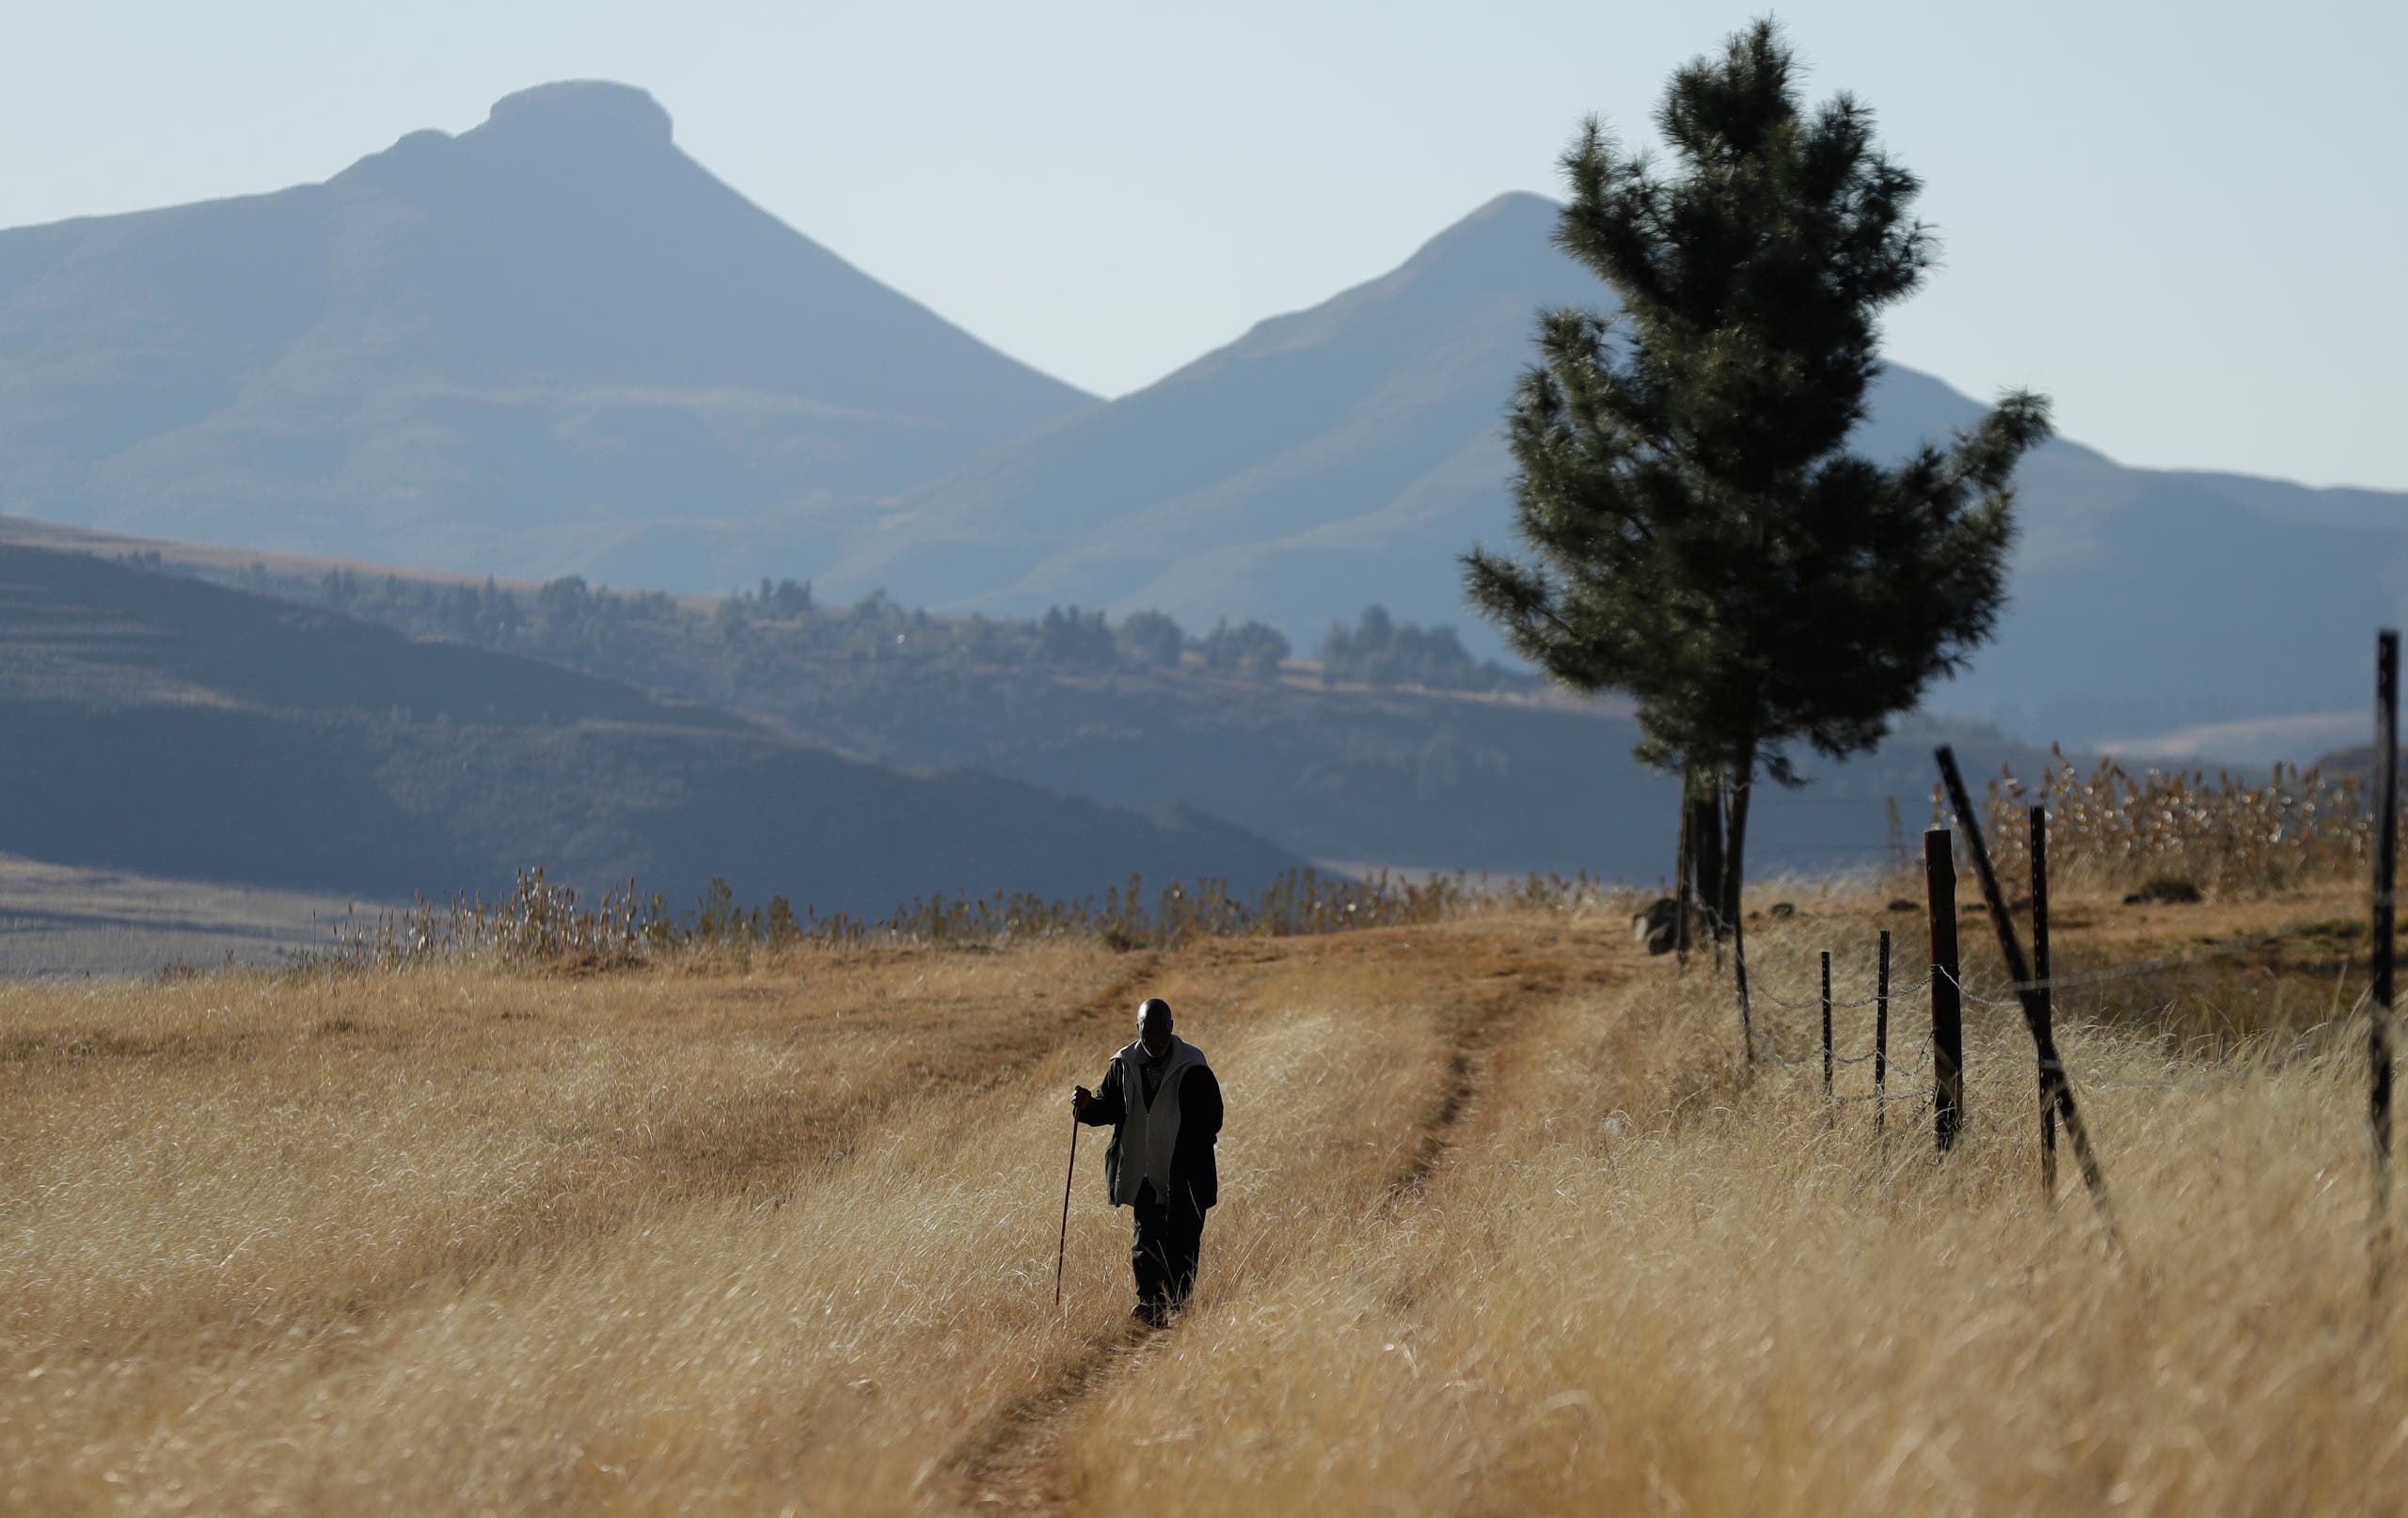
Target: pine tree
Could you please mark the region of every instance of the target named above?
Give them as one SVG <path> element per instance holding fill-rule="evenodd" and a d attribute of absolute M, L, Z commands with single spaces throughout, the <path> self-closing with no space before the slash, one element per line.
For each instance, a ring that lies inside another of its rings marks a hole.
<path fill-rule="evenodd" d="M 1520 653 L 1563 685 L 1636 698 L 1642 762 L 1683 772 L 1687 794 L 1720 797 L 1722 875 L 1711 895 L 1722 924 L 1737 934 L 1749 797 L 1757 775 L 1792 784 L 1799 745 L 1834 758 L 1863 751 L 1993 631 L 2004 600 L 2015 463 L 2050 432 L 2045 399 L 2013 392 L 1970 432 L 1888 466 L 1848 450 L 1878 362 L 1878 312 L 1918 288 L 1937 251 L 1930 229 L 1911 215 L 1920 182 L 1878 150 L 1870 111 L 1845 93 L 1808 113 L 1801 108 L 1792 49 L 1768 19 L 1729 39 L 1721 56 L 1697 59 L 1671 79 L 1655 121 L 1672 156 L 1669 173 L 1622 146 L 1592 117 L 1561 160 L 1571 193 L 1557 228 L 1557 245 L 1592 269 L 1620 301 L 1618 313 L 1559 309 L 1541 315 L 1538 361 L 1518 383 L 1508 419 L 1518 532 L 1529 553 L 1519 560 L 1475 550 L 1464 558 L 1469 597 Z M 1734 939 L 1740 1016 L 1748 1020 L 1744 943 Z"/>

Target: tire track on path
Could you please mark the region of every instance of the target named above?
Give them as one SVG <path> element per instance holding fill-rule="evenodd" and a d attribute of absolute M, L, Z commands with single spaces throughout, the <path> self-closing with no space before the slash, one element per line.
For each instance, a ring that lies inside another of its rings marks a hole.
<path fill-rule="evenodd" d="M 982 1511 L 1052 1511 L 1054 1506 L 1037 1483 L 1040 1456 L 1050 1453 L 1054 1434 L 1068 1412 L 1125 1357 L 1164 1330 L 1133 1321 L 1094 1341 L 1045 1383 L 1006 1404 L 969 1433 L 943 1460 L 943 1469 L 965 1492 L 965 1505 Z M 1068 1019 L 1066 1031 L 1101 1020 L 1156 975 L 1162 961 L 1161 950 L 1146 952 L 1127 972 L 1116 978 Z M 1133 1004 L 1124 1008 L 1133 1018 Z"/>
<path fill-rule="evenodd" d="M 1468 1123 L 1478 1116 L 1493 1088 L 1498 1058 L 1529 1020 L 1532 1011 L 1526 997 L 1511 995 L 1482 1002 L 1462 1017 L 1450 1031 L 1446 1083 L 1438 1100 L 1423 1120 L 1412 1156 L 1389 1183 L 1383 1211 L 1391 1214 L 1420 1195 L 1429 1181 L 1445 1167 L 1459 1144 Z M 1524 988 L 1518 976 L 1513 990 Z"/>

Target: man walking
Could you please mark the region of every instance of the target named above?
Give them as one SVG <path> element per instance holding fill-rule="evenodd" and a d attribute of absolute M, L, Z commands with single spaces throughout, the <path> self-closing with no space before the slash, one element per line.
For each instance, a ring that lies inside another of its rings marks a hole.
<path fill-rule="evenodd" d="M 1106 1187 L 1113 1206 L 1129 1205 L 1134 1212 L 1132 1260 L 1138 1300 L 1133 1316 L 1158 1328 L 1186 1301 L 1196 1277 L 1205 1211 L 1218 1201 L 1214 1146 L 1224 1114 L 1220 1088 L 1200 1050 L 1174 1036 L 1171 1007 L 1160 998 L 1149 998 L 1138 1010 L 1138 1039 L 1117 1052 L 1096 1091 L 1075 1086 L 1071 1101 L 1078 1121 L 1088 1126 L 1115 1126 L 1105 1160 Z"/>

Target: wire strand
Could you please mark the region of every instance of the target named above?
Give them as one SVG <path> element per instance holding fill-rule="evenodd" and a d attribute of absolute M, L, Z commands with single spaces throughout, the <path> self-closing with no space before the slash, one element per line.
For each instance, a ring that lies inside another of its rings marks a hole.
<path fill-rule="evenodd" d="M 2195 951 L 2093 971 L 2056 975 L 2017 984 L 2012 989 L 2071 989 L 2123 981 L 2220 958 L 2299 937 L 2306 929 L 2291 926 L 2215 944 Z M 1920 992 L 1944 977 L 1955 985 L 1962 998 L 1983 1006 L 2000 1008 L 2020 1005 L 2020 993 L 1999 1000 L 1973 991 L 1961 975 L 1952 975 L 1937 964 L 1921 980 L 1892 988 L 1888 995 L 1893 1000 Z M 1790 1011 L 1820 1010 L 1822 1003 L 1818 993 L 1799 999 L 1785 998 L 1761 983 L 1761 969 L 1751 964 L 1750 994 Z M 1882 998 L 1878 992 L 1864 998 L 1830 1003 L 1833 1010 L 1859 1009 L 1877 1004 Z"/>

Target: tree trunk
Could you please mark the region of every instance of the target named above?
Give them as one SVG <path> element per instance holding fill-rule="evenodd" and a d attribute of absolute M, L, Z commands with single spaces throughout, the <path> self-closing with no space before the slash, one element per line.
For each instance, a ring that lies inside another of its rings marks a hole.
<path fill-rule="evenodd" d="M 1718 971 L 1721 968 L 1724 918 L 1721 911 L 1723 862 L 1722 824 L 1718 785 L 1707 776 L 1693 768 L 1689 772 L 1689 783 L 1685 788 L 1685 803 L 1687 809 L 1690 863 L 1696 902 L 1714 946 Z"/>
<path fill-rule="evenodd" d="M 1742 903 L 1745 843 L 1756 748 L 1751 740 L 1738 749 L 1725 793 L 1727 813 L 1722 852 L 1718 911 L 1731 931 L 1735 988 L 1747 1061 L 1751 1068 L 1753 1064 L 1752 1024 L 1745 954 Z"/>

